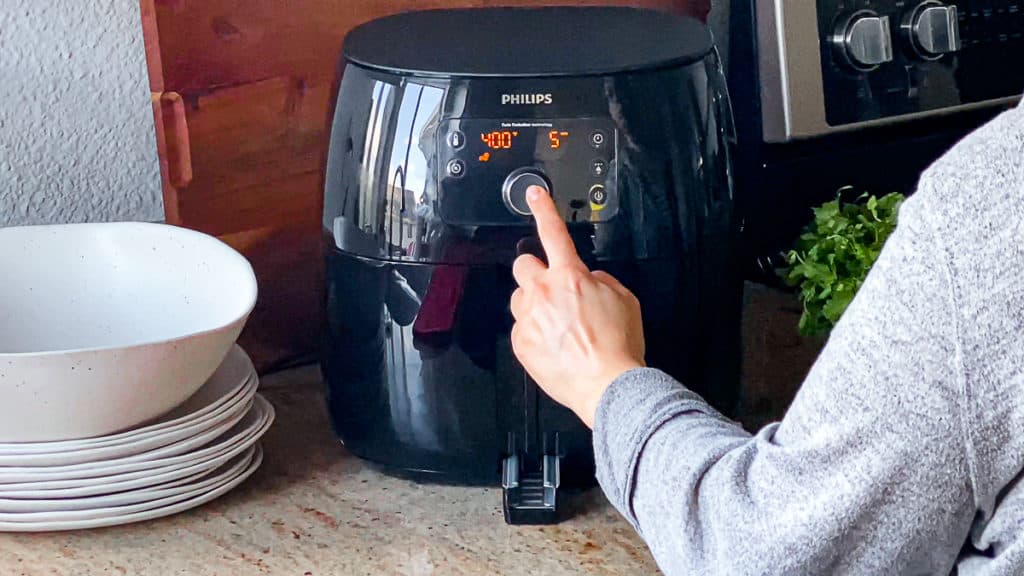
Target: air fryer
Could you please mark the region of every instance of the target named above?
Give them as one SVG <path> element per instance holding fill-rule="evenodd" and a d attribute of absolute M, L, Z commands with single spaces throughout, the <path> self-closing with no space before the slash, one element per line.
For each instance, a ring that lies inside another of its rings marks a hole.
<path fill-rule="evenodd" d="M 670 373 L 727 414 L 735 413 L 739 395 L 741 279 L 730 167 L 733 132 L 724 79 L 708 31 L 696 20 L 637 8 L 551 7 L 438 10 L 408 13 L 369 22 L 348 34 L 343 53 L 344 70 L 332 132 L 324 204 L 327 319 L 322 360 L 330 415 L 335 432 L 351 452 L 388 472 L 424 481 L 503 486 L 505 517 L 509 523 L 546 523 L 558 520 L 561 491 L 595 484 L 591 434 L 568 409 L 553 402 L 525 373 L 511 350 L 509 298 L 516 286 L 510 268 L 519 253 L 539 250 L 532 219 L 523 196 L 531 183 L 550 191 L 586 264 L 617 276 L 642 302 L 648 364 Z"/>

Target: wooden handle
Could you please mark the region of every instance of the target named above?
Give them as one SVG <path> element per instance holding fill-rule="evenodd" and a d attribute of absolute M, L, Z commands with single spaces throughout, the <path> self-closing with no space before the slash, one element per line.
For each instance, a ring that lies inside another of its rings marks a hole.
<path fill-rule="evenodd" d="M 152 93 L 158 139 L 158 149 L 162 158 L 161 166 L 166 168 L 165 177 L 174 188 L 184 188 L 190 184 L 193 177 L 189 136 L 184 100 L 178 93 L 174 92 Z"/>

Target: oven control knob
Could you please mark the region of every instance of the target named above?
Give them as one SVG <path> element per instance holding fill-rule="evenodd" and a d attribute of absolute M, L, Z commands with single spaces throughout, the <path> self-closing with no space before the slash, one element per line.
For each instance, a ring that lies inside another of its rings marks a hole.
<path fill-rule="evenodd" d="M 940 59 L 945 54 L 960 51 L 961 43 L 959 31 L 958 10 L 955 5 L 944 5 L 936 1 L 930 1 L 919 5 L 904 18 L 901 27 L 914 50 L 921 57 L 928 60 Z"/>
<path fill-rule="evenodd" d="M 870 71 L 893 59 L 893 45 L 889 17 L 880 15 L 870 10 L 863 10 L 841 19 L 834 33 L 831 41 L 840 61 L 858 71 Z"/>
<path fill-rule="evenodd" d="M 551 185 L 547 177 L 540 170 L 533 168 L 521 168 L 510 173 L 506 179 L 502 188 L 503 201 L 508 209 L 517 215 L 526 216 L 531 215 L 531 210 L 526 199 L 527 189 L 532 186 L 538 186 L 551 194 Z"/>

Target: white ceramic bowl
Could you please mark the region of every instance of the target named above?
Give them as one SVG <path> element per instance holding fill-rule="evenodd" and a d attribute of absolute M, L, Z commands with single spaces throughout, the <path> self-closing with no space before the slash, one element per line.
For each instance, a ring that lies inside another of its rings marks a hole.
<path fill-rule="evenodd" d="M 239 335 L 255 303 L 257 292 L 255 275 L 247 260 L 227 245 L 205 234 L 167 225 L 136 223 L 114 223 L 0 228 L 0 442 L 38 442 L 87 438 L 118 432 L 160 416 L 185 401 L 214 373 Z"/>
<path fill-rule="evenodd" d="M 108 453 L 107 457 L 117 457 L 146 450 L 145 445 L 155 448 L 195 434 L 228 417 L 232 407 L 244 405 L 250 401 L 258 389 L 258 377 L 251 361 L 243 349 L 236 344 L 229 351 L 222 363 L 210 378 L 190 397 L 183 403 L 156 419 L 123 432 L 85 439 L 49 442 L 32 442 L 0 443 L 0 466 L 22 466 L 27 464 L 18 460 L 18 456 L 33 455 L 59 456 L 71 453 L 75 455 L 101 448 L 120 447 L 125 451 Z M 80 461 L 96 461 L 87 458 Z"/>

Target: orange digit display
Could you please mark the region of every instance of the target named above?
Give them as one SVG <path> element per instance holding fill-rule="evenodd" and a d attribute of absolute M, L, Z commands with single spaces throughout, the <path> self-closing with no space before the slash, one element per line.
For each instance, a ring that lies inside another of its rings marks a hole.
<path fill-rule="evenodd" d="M 487 145 L 488 148 L 496 150 L 501 149 L 511 149 L 514 138 L 518 136 L 518 131 L 493 131 L 486 133 L 482 133 L 481 138 L 482 142 Z"/>
<path fill-rule="evenodd" d="M 551 149 L 556 149 L 560 148 L 562 143 L 562 139 L 569 137 L 569 132 L 553 130 L 549 132 L 549 140 Z"/>
<path fill-rule="evenodd" d="M 487 132 L 480 133 L 480 139 L 489 150 L 506 150 L 512 148 L 515 140 L 519 135 L 519 131 L 501 130 L 495 130 Z M 561 148 L 565 141 L 570 135 L 569 131 L 550 130 L 548 133 L 549 145 L 551 149 L 557 149 Z"/>

